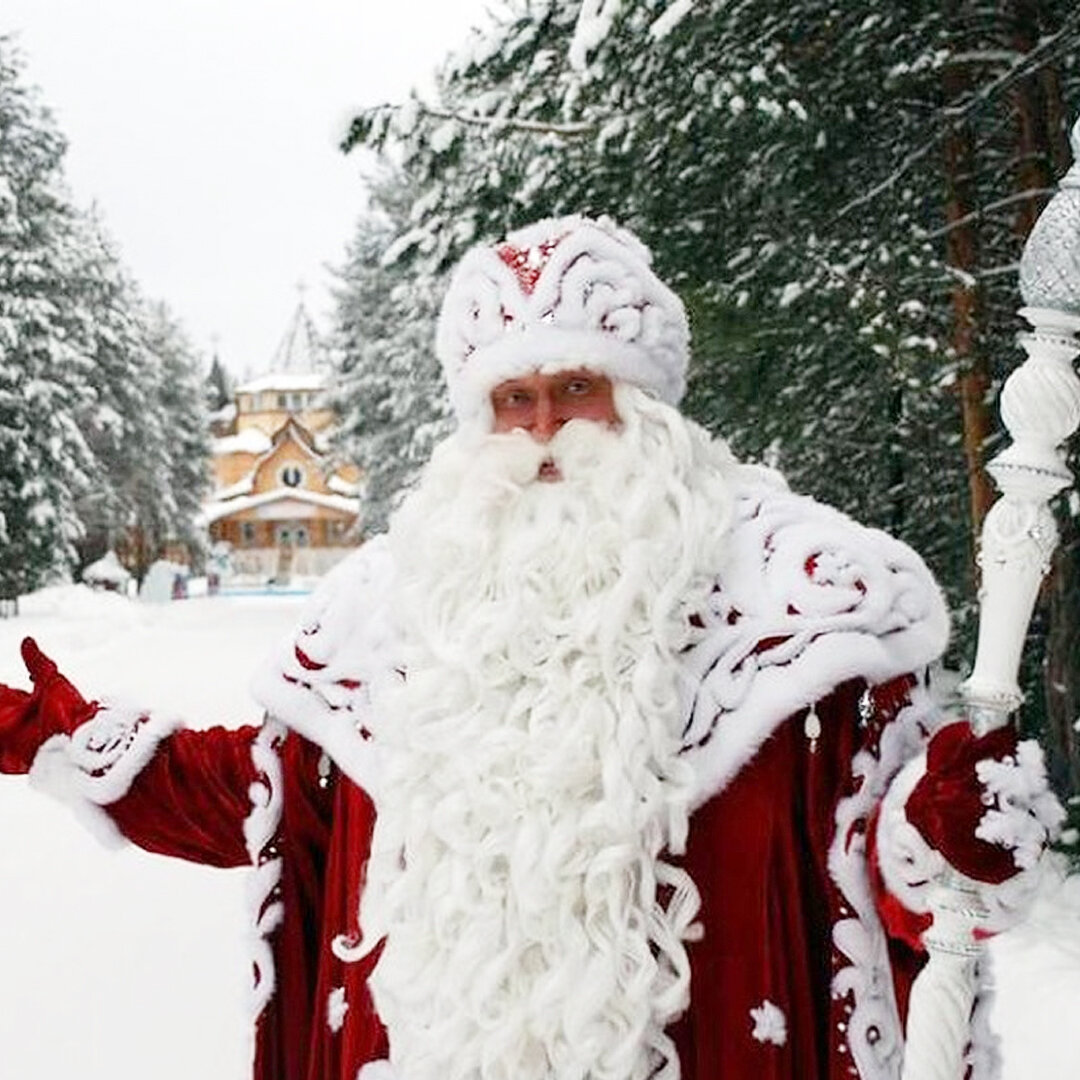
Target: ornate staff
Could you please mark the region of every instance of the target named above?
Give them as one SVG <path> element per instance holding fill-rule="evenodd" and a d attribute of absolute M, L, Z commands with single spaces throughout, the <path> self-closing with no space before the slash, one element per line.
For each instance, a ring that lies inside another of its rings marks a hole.
<path fill-rule="evenodd" d="M 1073 482 L 1061 444 L 1080 426 L 1080 383 L 1071 360 L 1080 353 L 1080 160 L 1080 120 L 1072 130 L 1073 165 L 1030 234 L 1020 262 L 1020 286 L 1025 305 L 1019 312 L 1034 328 L 1018 337 L 1028 357 L 1008 378 L 1001 393 L 1001 416 L 1013 442 L 986 466 L 1001 493 L 983 523 L 979 561 L 982 573 L 978 644 L 973 672 L 960 688 L 970 721 L 979 735 L 1005 724 L 1024 699 L 1016 678 L 1033 605 L 1059 539 L 1049 501 Z M 977 883 L 952 871 L 937 882 L 932 903 L 933 925 L 925 938 L 930 958 L 912 988 L 902 1080 L 961 1080 L 976 988 L 976 965 L 982 949 L 972 932 L 987 914 Z"/>

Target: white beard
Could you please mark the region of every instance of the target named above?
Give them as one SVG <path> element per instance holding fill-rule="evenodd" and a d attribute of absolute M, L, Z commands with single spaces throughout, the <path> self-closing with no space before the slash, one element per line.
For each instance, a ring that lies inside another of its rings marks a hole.
<path fill-rule="evenodd" d="M 679 753 L 685 701 L 677 657 L 696 632 L 689 619 L 720 568 L 731 511 L 729 452 L 675 412 L 628 387 L 618 388 L 619 432 L 585 421 L 570 422 L 547 447 L 520 433 L 494 436 L 462 431 L 443 444 L 390 526 L 390 540 L 397 570 L 396 609 L 407 677 L 377 695 L 375 739 L 385 765 L 361 915 L 365 951 L 387 938 L 370 984 L 390 1038 L 392 1064 L 401 1080 L 677 1080 L 680 1064 L 666 1028 L 689 1003 L 689 965 L 684 943 L 692 937 L 700 898 L 689 876 L 663 858 L 684 851 L 693 779 Z M 550 456 L 564 479 L 551 483 L 537 481 L 538 467 Z"/>

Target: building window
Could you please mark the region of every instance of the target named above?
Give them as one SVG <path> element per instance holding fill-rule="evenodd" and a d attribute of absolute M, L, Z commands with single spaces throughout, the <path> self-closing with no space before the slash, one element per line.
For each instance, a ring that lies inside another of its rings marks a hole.
<path fill-rule="evenodd" d="M 286 394 L 277 394 L 277 408 L 282 410 L 288 408 L 288 399 Z"/>
<path fill-rule="evenodd" d="M 304 477 L 303 471 L 299 466 L 290 464 L 283 467 L 279 475 L 281 481 L 285 486 L 294 488 L 298 487 L 302 484 Z"/>
<path fill-rule="evenodd" d="M 293 393 L 291 396 L 291 408 L 295 411 L 301 410 L 305 404 L 304 395 L 297 393 Z"/>
<path fill-rule="evenodd" d="M 305 548 L 309 546 L 309 536 L 307 526 L 293 522 L 286 522 L 276 526 L 276 542 L 279 547 L 296 547 Z"/>
<path fill-rule="evenodd" d="M 240 527 L 241 539 L 243 546 L 249 547 L 254 546 L 256 539 L 256 526 L 254 522 L 246 521 L 241 523 Z"/>

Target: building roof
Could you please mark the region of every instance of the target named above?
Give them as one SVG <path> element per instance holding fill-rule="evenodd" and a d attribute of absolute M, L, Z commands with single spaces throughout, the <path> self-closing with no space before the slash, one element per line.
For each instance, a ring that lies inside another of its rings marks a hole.
<path fill-rule="evenodd" d="M 327 479 L 327 485 L 334 493 L 349 496 L 354 496 L 358 495 L 361 489 L 362 485 L 358 483 L 353 483 L 343 478 L 337 473 L 333 473 Z"/>
<path fill-rule="evenodd" d="M 282 487 L 258 494 L 235 497 L 223 501 L 214 500 L 205 504 L 200 515 L 200 523 L 208 526 L 214 522 L 237 513 L 278 501 L 287 500 L 302 502 L 327 509 L 336 510 L 353 515 L 358 515 L 360 510 L 360 500 L 339 495 L 330 495 L 313 492 L 306 489 Z"/>
<path fill-rule="evenodd" d="M 99 559 L 85 568 L 82 574 L 82 579 L 87 582 L 98 582 L 120 584 L 124 584 L 130 579 L 131 575 L 129 571 L 121 565 L 114 551 L 110 549 Z"/>
<path fill-rule="evenodd" d="M 229 401 L 217 409 L 210 412 L 209 418 L 212 423 L 230 424 L 236 419 L 237 409 L 234 401 Z"/>
<path fill-rule="evenodd" d="M 235 394 L 254 393 L 277 390 L 284 391 L 319 391 L 327 387 L 328 375 L 324 372 L 287 372 L 275 371 L 258 376 L 237 387 Z"/>
<path fill-rule="evenodd" d="M 215 456 L 220 456 L 237 453 L 245 453 L 259 455 L 266 453 L 272 446 L 272 439 L 257 427 L 247 428 L 236 434 L 222 437 L 213 440 L 212 451 Z"/>

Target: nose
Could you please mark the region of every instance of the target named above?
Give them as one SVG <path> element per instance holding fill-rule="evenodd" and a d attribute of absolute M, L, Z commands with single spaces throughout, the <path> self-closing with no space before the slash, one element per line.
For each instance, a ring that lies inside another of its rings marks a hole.
<path fill-rule="evenodd" d="M 537 398 L 533 422 L 530 433 L 536 441 L 543 443 L 549 442 L 561 427 L 565 421 L 558 412 L 550 394 L 542 391 Z"/>

